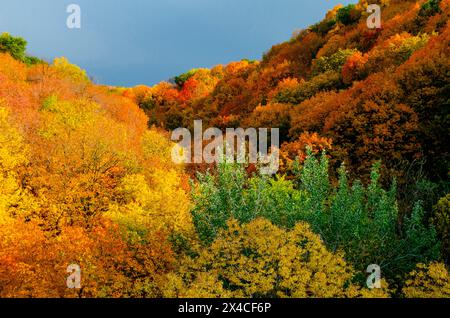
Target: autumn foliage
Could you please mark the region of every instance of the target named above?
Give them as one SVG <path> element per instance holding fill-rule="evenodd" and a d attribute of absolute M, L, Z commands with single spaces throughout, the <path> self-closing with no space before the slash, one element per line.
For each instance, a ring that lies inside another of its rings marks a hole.
<path fill-rule="evenodd" d="M 360 0 L 358 4 L 333 8 L 320 23 L 295 33 L 289 41 L 273 46 L 260 61 L 241 60 L 209 69 L 197 68 L 153 86 L 113 87 L 93 83 L 86 72 L 63 57 L 49 63 L 27 55 L 25 40 L 4 33 L 0 37 L 0 297 L 445 297 L 449 298 L 449 144 L 450 0 L 382 0 L 383 27 L 371 30 L 366 25 L 368 0 Z M 280 171 L 275 177 L 259 176 L 257 167 L 237 164 L 201 167 L 186 167 L 172 163 L 170 131 L 179 127 L 191 128 L 195 119 L 202 119 L 204 127 L 232 128 L 237 127 L 280 128 Z M 383 272 L 382 289 L 369 290 L 365 284 L 367 265 L 379 263 Z M 80 289 L 66 287 L 68 265 L 80 265 L 82 284 Z"/>

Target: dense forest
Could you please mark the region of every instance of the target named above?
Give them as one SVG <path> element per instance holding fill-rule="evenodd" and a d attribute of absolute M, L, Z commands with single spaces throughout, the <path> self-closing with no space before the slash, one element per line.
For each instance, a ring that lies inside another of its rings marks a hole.
<path fill-rule="evenodd" d="M 333 8 L 321 22 L 295 33 L 289 41 L 273 46 L 260 61 L 243 60 L 207 69 L 194 69 L 152 87 L 141 85 L 133 88 L 113 87 L 94 83 L 85 71 L 61 57 L 50 63 L 26 54 L 26 40 L 4 32 L 0 37 L 0 297 L 446 297 L 450 297 L 450 207 L 449 158 L 450 54 L 450 0 L 360 0 L 358 4 Z M 192 129 L 194 120 L 202 119 L 205 127 L 276 127 L 281 130 L 280 169 L 276 176 L 259 175 L 257 165 L 235 163 L 182 165 L 172 162 L 171 131 L 182 126 Z M 382 28 L 367 28 L 367 7 L 371 2 L 382 5 Z M 381 266 L 382 288 L 368 289 L 366 268 L 373 263 Z M 81 269 L 81 288 L 66 288 L 67 266 L 77 263 Z"/>

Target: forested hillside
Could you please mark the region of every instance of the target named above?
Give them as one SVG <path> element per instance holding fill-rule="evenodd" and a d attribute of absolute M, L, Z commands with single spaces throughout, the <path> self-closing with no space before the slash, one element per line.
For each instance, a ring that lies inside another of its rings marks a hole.
<path fill-rule="evenodd" d="M 358 4 L 332 9 L 321 22 L 295 33 L 289 41 L 273 46 L 260 61 L 243 60 L 207 69 L 195 69 L 152 87 L 120 88 L 94 84 L 83 69 L 60 57 L 49 63 L 26 54 L 26 40 L 5 33 L 0 36 L 0 297 L 450 297 L 449 261 L 450 251 L 449 131 L 450 81 L 450 0 L 382 0 L 382 29 L 368 29 L 366 6 L 377 1 L 360 0 Z M 192 127 L 195 119 L 201 119 L 207 127 L 278 127 L 281 135 L 281 169 L 275 177 L 261 176 L 252 165 L 232 164 L 183 166 L 172 163 L 170 131 L 180 127 Z M 382 288 L 368 289 L 366 283 L 368 265 L 377 263 L 382 269 Z M 66 283 L 68 265 L 79 264 L 82 275 L 81 289 L 68 289 Z"/>

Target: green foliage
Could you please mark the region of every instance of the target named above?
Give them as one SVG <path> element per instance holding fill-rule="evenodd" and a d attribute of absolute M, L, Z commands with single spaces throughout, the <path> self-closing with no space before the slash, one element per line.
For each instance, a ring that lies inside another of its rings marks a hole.
<path fill-rule="evenodd" d="M 359 20 L 361 13 L 357 10 L 356 5 L 352 4 L 351 4 L 339 9 L 336 16 L 336 20 L 341 23 L 345 25 L 349 25 Z"/>
<path fill-rule="evenodd" d="M 440 12 L 441 12 L 440 5 L 441 0 L 429 0 L 421 6 L 421 8 L 419 12 L 419 16 L 424 17 L 430 17 Z"/>
<path fill-rule="evenodd" d="M 10 53 L 12 57 L 18 60 L 23 61 L 24 61 L 25 57 L 25 54 L 27 43 L 23 38 L 18 37 L 14 37 L 7 33 L 3 33 L 0 37 L 0 51 L 2 52 L 6 52 Z"/>
<path fill-rule="evenodd" d="M 218 167 L 217 177 L 208 173 L 203 175 L 198 174 L 199 183 L 197 188 L 193 188 L 192 195 L 195 206 L 192 211 L 194 224 L 197 229 L 200 238 L 203 242 L 210 243 L 214 240 L 219 230 L 226 227 L 226 222 L 233 216 L 240 221 L 249 220 L 252 218 L 248 216 L 248 209 L 245 203 L 243 195 L 245 182 L 246 184 L 245 172 L 242 166 L 222 163 Z"/>
<path fill-rule="evenodd" d="M 28 65 L 36 64 L 41 62 L 41 60 L 35 57 L 27 56 L 26 51 L 27 41 L 20 37 L 13 37 L 8 33 L 4 33 L 0 35 L 0 52 L 6 52 L 10 54 L 14 58 Z"/>
<path fill-rule="evenodd" d="M 44 61 L 36 57 L 30 56 L 26 56 L 24 62 L 25 64 L 29 65 L 33 65 L 41 63 L 44 63 Z"/>
<path fill-rule="evenodd" d="M 416 204 L 410 216 L 405 218 L 399 233 L 397 225 L 399 218 L 396 197 L 396 186 L 395 181 L 389 191 L 382 189 L 379 182 L 380 176 L 380 162 L 373 166 L 370 184 L 366 187 L 356 180 L 350 187 L 344 166 L 339 171 L 339 182 L 337 187 L 331 187 L 328 174 L 328 159 L 324 153 L 319 161 L 310 151 L 302 167 L 297 169 L 297 182 L 286 180 L 280 177 L 274 180 L 264 176 L 247 177 L 242 166 L 221 164 L 215 176 L 209 173 L 199 176 L 199 186 L 193 190 L 194 209 L 193 214 L 194 223 L 198 233 L 204 244 L 211 244 L 219 231 L 224 228 L 231 217 L 242 223 L 247 223 L 261 216 L 284 228 L 292 228 L 300 221 L 307 221 L 315 233 L 320 234 L 327 247 L 333 251 L 344 250 L 346 260 L 362 273 L 369 264 L 380 264 L 386 278 L 394 279 L 411 271 L 417 263 L 436 260 L 439 256 L 439 245 L 434 228 L 423 225 L 424 212 L 420 204 Z"/>

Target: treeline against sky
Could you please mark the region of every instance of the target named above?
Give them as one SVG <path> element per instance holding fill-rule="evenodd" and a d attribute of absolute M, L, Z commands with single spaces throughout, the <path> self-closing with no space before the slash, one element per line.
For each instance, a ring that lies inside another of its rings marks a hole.
<path fill-rule="evenodd" d="M 371 30 L 366 27 L 368 1 L 362 0 L 358 4 L 332 9 L 321 22 L 295 33 L 291 40 L 272 47 L 260 61 L 244 60 L 208 69 L 195 69 L 152 87 L 120 88 L 94 84 L 83 70 L 61 57 L 50 63 L 26 55 L 26 40 L 6 34 L 0 35 L 0 297 L 450 297 L 449 260 L 450 199 L 448 177 L 448 156 L 450 0 L 381 0 L 383 28 Z M 192 128 L 195 119 L 203 119 L 205 127 L 280 127 L 281 136 L 281 169 L 275 177 L 260 176 L 254 166 L 243 164 L 180 166 L 172 162 L 170 131 L 180 127 Z M 366 269 L 372 263 L 382 267 L 382 289 L 366 288 Z M 72 264 L 80 265 L 82 276 L 81 289 L 66 288 L 67 267 Z"/>

